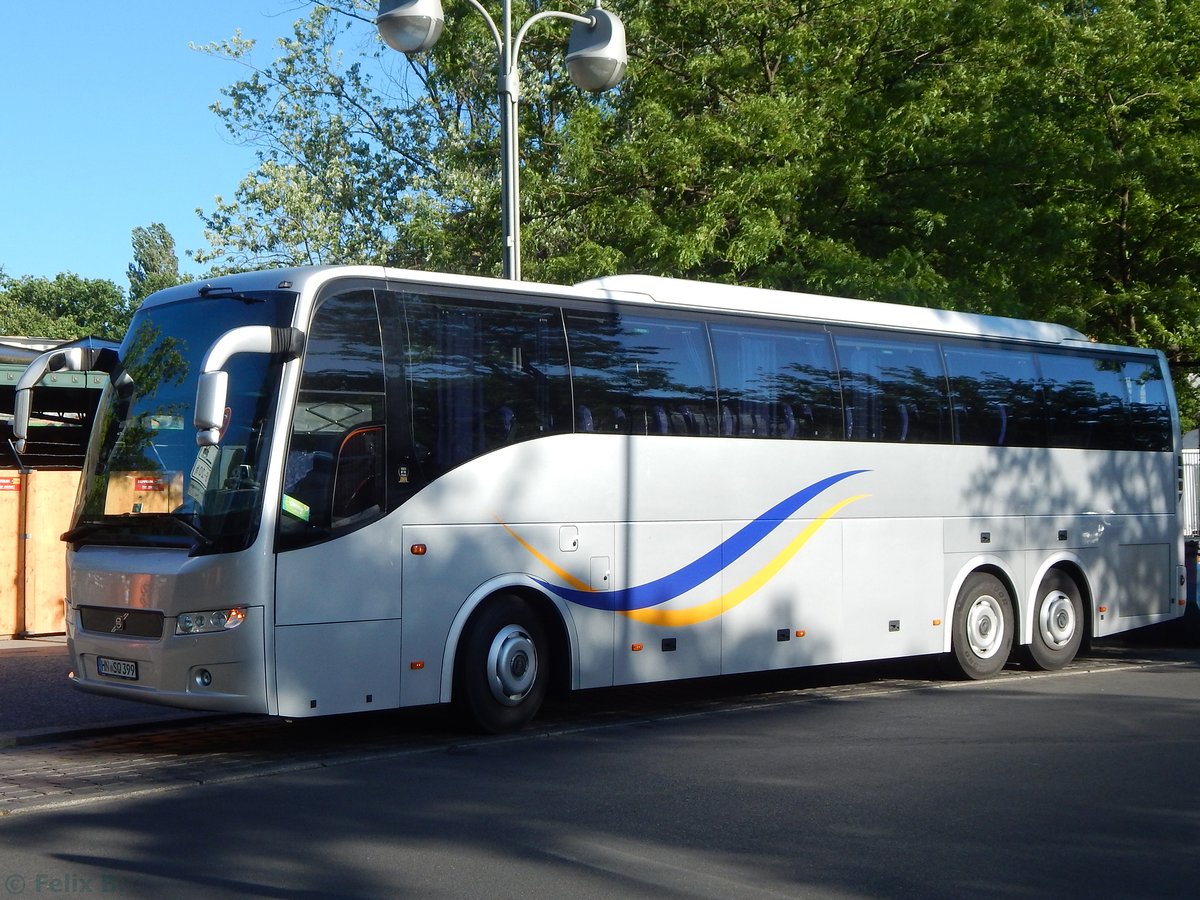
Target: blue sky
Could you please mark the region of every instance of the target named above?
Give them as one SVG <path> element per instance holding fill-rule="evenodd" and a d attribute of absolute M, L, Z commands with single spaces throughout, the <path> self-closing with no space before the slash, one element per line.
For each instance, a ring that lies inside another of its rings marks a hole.
<path fill-rule="evenodd" d="M 189 42 L 200 45 L 232 36 L 236 29 L 258 41 L 253 60 L 264 65 L 275 57 L 274 38 L 292 33 L 292 23 L 308 11 L 304 0 L 124 0 L 98 3 L 81 0 L 0 3 L 0 199 L 0 265 L 8 276 L 47 276 L 70 271 L 89 278 L 106 278 L 127 289 L 126 269 L 131 258 L 131 229 L 162 221 L 174 236 L 184 272 L 200 273 L 183 252 L 205 246 L 197 206 L 211 212 L 217 194 L 230 199 L 242 177 L 256 166 L 253 149 L 235 145 L 208 106 L 220 98 L 220 89 L 243 76 L 241 66 L 189 49 Z"/>

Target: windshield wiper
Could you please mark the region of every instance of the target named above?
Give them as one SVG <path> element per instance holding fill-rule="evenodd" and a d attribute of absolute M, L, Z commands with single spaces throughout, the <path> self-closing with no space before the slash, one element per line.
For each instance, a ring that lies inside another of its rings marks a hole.
<path fill-rule="evenodd" d="M 241 301 L 245 303 L 264 303 L 268 301 L 263 297 L 236 291 L 229 287 L 207 284 L 198 289 L 197 293 L 203 298 L 217 297 L 223 299 L 231 299 Z"/>
<path fill-rule="evenodd" d="M 74 544 L 86 543 L 101 536 L 120 536 L 137 539 L 137 543 L 154 543 L 156 538 L 160 539 L 169 536 L 160 534 L 146 534 L 139 526 L 144 525 L 169 523 L 189 538 L 192 550 L 213 547 L 214 541 L 197 528 L 179 516 L 169 513 L 146 513 L 142 514 L 127 514 L 99 522 L 89 522 L 78 525 L 61 535 L 61 540 Z"/>
<path fill-rule="evenodd" d="M 140 518 L 149 518 L 155 521 L 170 522 L 195 539 L 203 547 L 212 547 L 213 540 L 196 527 L 178 515 L 170 513 L 154 513 L 152 514 L 141 514 Z"/>

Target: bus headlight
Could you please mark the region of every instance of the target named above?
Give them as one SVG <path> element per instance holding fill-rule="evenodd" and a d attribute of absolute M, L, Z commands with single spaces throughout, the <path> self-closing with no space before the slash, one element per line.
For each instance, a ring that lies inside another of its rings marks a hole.
<path fill-rule="evenodd" d="M 238 627 L 246 618 L 245 609 L 235 608 L 219 610 L 194 612 L 180 614 L 177 619 L 175 633 L 179 635 L 210 633 L 225 631 Z"/>

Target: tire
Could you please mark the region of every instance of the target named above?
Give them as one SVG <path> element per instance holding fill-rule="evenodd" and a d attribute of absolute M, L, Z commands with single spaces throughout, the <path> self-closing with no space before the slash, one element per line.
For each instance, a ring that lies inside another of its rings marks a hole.
<path fill-rule="evenodd" d="M 495 734 L 519 730 L 533 718 L 545 697 L 549 676 L 549 657 L 547 639 L 540 619 L 525 601 L 513 595 L 503 595 L 485 604 L 470 620 L 459 647 L 455 695 L 460 707 L 480 730 Z"/>
<path fill-rule="evenodd" d="M 1080 648 L 1086 623 L 1084 616 L 1081 594 L 1074 580 L 1061 571 L 1051 569 L 1038 589 L 1038 598 L 1033 611 L 1033 630 L 1032 639 L 1024 654 L 1027 662 L 1035 668 L 1046 670 L 1061 669 L 1073 660 Z"/>
<path fill-rule="evenodd" d="M 955 604 L 952 623 L 952 650 L 947 659 L 953 672 L 967 679 L 976 680 L 988 678 L 998 674 L 1006 665 L 1013 641 L 1014 617 L 1009 591 L 996 576 L 982 572 L 975 572 L 968 577 L 961 588 Z"/>

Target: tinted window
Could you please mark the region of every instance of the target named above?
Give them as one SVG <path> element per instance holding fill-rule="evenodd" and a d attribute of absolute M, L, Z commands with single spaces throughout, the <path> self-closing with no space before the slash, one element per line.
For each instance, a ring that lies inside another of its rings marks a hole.
<path fill-rule="evenodd" d="M 940 353 L 936 344 L 920 340 L 895 338 L 882 339 L 861 337 L 857 335 L 838 335 L 835 340 L 841 369 L 847 435 L 850 439 L 896 442 L 948 442 L 950 438 L 947 391 Z"/>
<path fill-rule="evenodd" d="M 293 413 L 280 522 L 281 548 L 297 547 L 378 518 L 385 510 L 384 447 L 385 394 L 383 359 L 378 318 L 373 291 L 364 289 L 333 295 L 320 304 L 309 327 L 298 399 Z"/>
<path fill-rule="evenodd" d="M 962 345 L 945 345 L 943 349 L 949 377 L 958 442 L 994 446 L 1043 446 L 1045 441 L 1041 387 L 1033 354 L 1024 349 Z"/>
<path fill-rule="evenodd" d="M 534 437 L 571 430 L 570 389 L 561 316 L 557 309 L 527 306 L 489 305 L 431 297 L 410 297 L 405 299 L 409 346 L 407 370 L 414 443 L 427 477 L 433 477 L 479 454 Z"/>
<path fill-rule="evenodd" d="M 567 316 L 576 407 L 576 429 L 583 432 L 710 435 L 716 433 L 716 409 L 708 341 L 703 324 L 633 315 L 586 314 L 570 312 Z"/>
<path fill-rule="evenodd" d="M 1046 394 L 1047 424 L 1050 443 L 1055 446 L 1101 449 L 1171 449 L 1170 428 L 1165 386 L 1155 366 L 1144 362 L 1125 360 L 1115 357 L 1041 353 L 1039 357 Z"/>
<path fill-rule="evenodd" d="M 1156 359 L 1155 361 L 1128 361 L 1123 364 L 1124 388 L 1127 393 L 1129 408 L 1132 444 L 1134 449 L 1158 451 L 1170 451 L 1174 445 L 1166 380 Z"/>
<path fill-rule="evenodd" d="M 840 439 L 843 431 L 841 400 L 829 337 L 822 331 L 715 325 L 710 328 L 717 370 L 720 400 L 719 431 L 723 436 Z"/>

